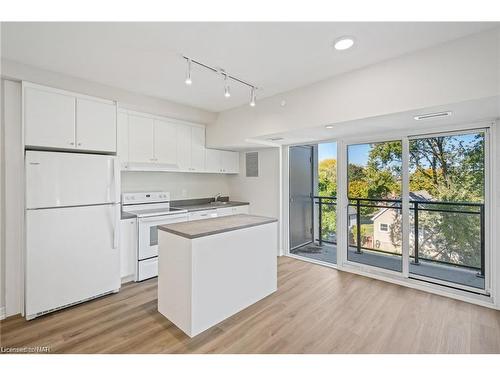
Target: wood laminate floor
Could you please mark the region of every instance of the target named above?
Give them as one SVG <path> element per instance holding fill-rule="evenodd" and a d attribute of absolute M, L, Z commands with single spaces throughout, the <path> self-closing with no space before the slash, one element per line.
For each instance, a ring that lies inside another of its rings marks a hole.
<path fill-rule="evenodd" d="M 119 293 L 63 310 L 28 322 L 18 316 L 9 318 L 0 322 L 0 346 L 5 347 L 23 347 L 48 346 L 51 353 L 500 353 L 500 312 L 447 298 L 281 256 L 279 260 L 279 283 L 277 292 L 191 339 L 157 312 L 156 299 L 157 279 L 124 285 Z"/>

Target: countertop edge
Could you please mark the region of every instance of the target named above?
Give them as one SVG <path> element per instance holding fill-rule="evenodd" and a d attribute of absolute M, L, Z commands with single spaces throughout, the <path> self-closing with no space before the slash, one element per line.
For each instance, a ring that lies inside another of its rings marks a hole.
<path fill-rule="evenodd" d="M 248 228 L 269 224 L 279 221 L 275 218 L 261 217 L 265 220 L 257 223 L 253 223 L 243 224 L 239 226 L 214 230 L 209 232 L 205 232 L 192 235 L 162 226 L 158 226 L 158 229 L 187 239 L 195 239 L 214 235 Z"/>
<path fill-rule="evenodd" d="M 248 205 L 251 203 L 247 202 L 230 202 L 229 204 L 221 205 L 211 205 L 207 202 L 206 206 L 202 205 L 192 205 L 195 206 L 191 209 L 189 205 L 173 205 L 172 208 L 187 210 L 187 212 L 193 212 L 209 210 L 215 210 L 219 208 L 235 207 Z"/>

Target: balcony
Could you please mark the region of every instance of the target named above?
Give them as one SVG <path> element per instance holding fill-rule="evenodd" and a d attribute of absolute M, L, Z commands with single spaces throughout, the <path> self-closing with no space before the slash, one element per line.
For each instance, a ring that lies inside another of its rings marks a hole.
<path fill-rule="evenodd" d="M 484 238 L 484 207 L 483 203 L 459 202 L 442 202 L 426 200 L 410 200 L 410 260 L 409 269 L 410 277 L 431 281 L 435 280 L 484 290 L 485 255 Z M 350 262 L 363 264 L 398 272 L 402 272 L 401 227 L 401 200 L 393 199 L 378 199 L 350 198 L 348 218 L 349 224 L 349 245 L 347 257 Z M 313 201 L 316 207 L 315 213 L 316 241 L 292 250 L 293 254 L 328 263 L 334 264 L 337 260 L 336 227 L 336 197 L 314 196 Z"/>

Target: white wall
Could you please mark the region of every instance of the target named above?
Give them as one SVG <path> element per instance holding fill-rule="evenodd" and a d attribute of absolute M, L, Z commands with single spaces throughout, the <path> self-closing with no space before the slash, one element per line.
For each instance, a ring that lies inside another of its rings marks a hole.
<path fill-rule="evenodd" d="M 121 178 L 122 182 L 122 192 L 147 191 L 166 191 L 170 192 L 172 200 L 213 197 L 218 193 L 225 195 L 230 195 L 229 182 L 230 177 L 225 175 L 165 172 L 122 172 Z"/>
<path fill-rule="evenodd" d="M 214 121 L 216 117 L 215 113 L 161 99 L 138 94 L 124 90 L 53 72 L 22 64 L 8 60 L 2 58 L 2 69 L 1 74 L 3 78 L 8 78 L 14 80 L 23 80 L 89 95 L 118 101 L 121 107 L 133 110 L 155 114 L 181 120 L 202 123 L 210 123 Z"/>
<path fill-rule="evenodd" d="M 2 117 L 5 123 L 5 141 L 2 149 L 5 160 L 5 187 L 2 191 L 2 211 L 9 213 L 1 223 L 5 236 L 0 258 L 4 261 L 0 265 L 0 277 L 4 282 L 0 282 L 0 309 L 5 306 L 7 317 L 22 311 L 22 280 L 23 276 L 21 259 L 23 246 L 24 190 L 22 175 L 23 168 L 23 155 L 21 135 L 21 79 L 62 89 L 118 101 L 121 107 L 143 112 L 147 112 L 182 120 L 208 124 L 216 118 L 214 113 L 160 99 L 132 93 L 119 89 L 43 70 L 2 59 L 1 64 L 2 87 L 5 87 L 3 102 L 5 111 Z M 227 179 L 223 176 L 215 176 L 208 179 L 210 182 L 205 185 L 200 183 L 199 177 L 188 177 L 175 184 L 170 180 L 171 176 L 166 178 L 145 176 L 143 185 L 137 179 L 125 177 L 124 181 L 125 187 L 140 190 L 152 187 L 168 189 L 174 186 L 175 196 L 178 196 L 180 182 L 185 182 L 188 186 L 188 195 L 203 196 L 220 192 L 227 193 Z M 201 190 L 206 186 L 206 194 Z"/>
<path fill-rule="evenodd" d="M 493 181 L 496 186 L 496 191 L 492 191 L 493 199 L 492 227 L 491 230 L 493 232 L 491 237 L 492 241 L 491 245 L 492 249 L 492 253 L 494 253 L 493 265 L 493 282 L 496 289 L 496 306 L 500 311 L 500 233 L 499 229 L 500 213 L 500 120 L 496 120 L 496 127 L 493 132 L 492 143 L 494 143 L 492 150 L 495 154 L 496 158 L 492 160 L 493 164 L 491 170 L 494 171 L 492 178 Z"/>
<path fill-rule="evenodd" d="M 2 201 L 2 210 L 5 219 L 2 223 L 5 236 L 2 257 L 5 261 L 2 264 L 2 272 L 5 281 L 3 295 L 5 303 L 5 310 L 7 316 L 19 313 L 22 306 L 22 280 L 21 263 L 23 239 L 24 198 L 23 175 L 23 154 L 21 138 L 21 83 L 1 80 L 1 84 L 3 88 L 3 106 L 4 140 L 3 155 L 5 166 L 5 180 Z"/>
<path fill-rule="evenodd" d="M 4 185 L 5 179 L 4 175 L 5 171 L 4 154 L 4 128 L 5 128 L 3 115 L 4 111 L 3 106 L 4 107 L 3 97 L 4 87 L 3 82 L 0 82 L 0 319 L 3 319 L 5 315 L 5 274 L 4 270 L 5 258 L 5 237 L 4 230 L 5 232 L 4 224 L 5 208 Z"/>
<path fill-rule="evenodd" d="M 377 116 L 495 96 L 500 94 L 499 74 L 500 58 L 500 28 L 495 30 L 473 35 L 431 48 L 423 50 L 345 74 L 305 87 L 258 101 L 257 106 L 252 108 L 247 105 L 220 113 L 215 123 L 207 127 L 207 146 L 212 147 L 249 147 L 244 139 L 270 134 Z M 287 103 L 283 108 L 280 103 L 284 98 Z"/>
<path fill-rule="evenodd" d="M 232 200 L 245 201 L 250 203 L 249 213 L 253 214 L 277 218 L 281 219 L 280 210 L 280 148 L 270 148 L 257 150 L 259 154 L 259 177 L 246 177 L 245 160 L 245 152 L 240 153 L 240 175 L 229 176 L 229 194 Z M 280 250 L 281 248 L 281 235 L 280 237 Z"/>

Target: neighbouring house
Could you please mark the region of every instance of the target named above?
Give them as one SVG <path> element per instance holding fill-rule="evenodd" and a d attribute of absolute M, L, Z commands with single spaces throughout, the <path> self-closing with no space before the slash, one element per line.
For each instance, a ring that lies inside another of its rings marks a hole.
<path fill-rule="evenodd" d="M 396 225 L 400 225 L 401 221 L 401 213 L 399 209 L 383 208 L 378 211 L 371 219 L 373 223 L 373 248 L 396 253 L 401 253 L 401 247 L 400 243 L 395 243 L 391 237 L 392 230 Z M 423 191 L 410 192 L 410 201 L 419 201 L 421 202 L 430 201 L 434 198 L 426 191 L 422 190 Z M 410 242 L 413 243 L 413 233 L 410 233 Z"/>

